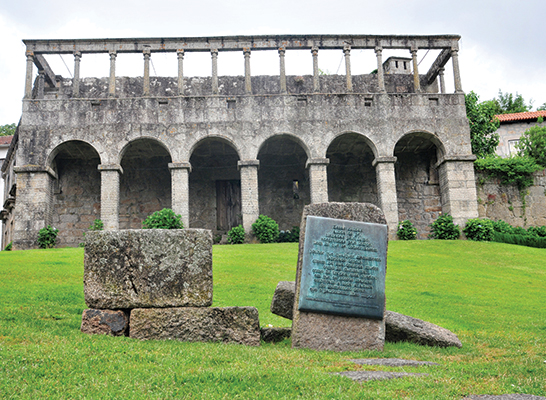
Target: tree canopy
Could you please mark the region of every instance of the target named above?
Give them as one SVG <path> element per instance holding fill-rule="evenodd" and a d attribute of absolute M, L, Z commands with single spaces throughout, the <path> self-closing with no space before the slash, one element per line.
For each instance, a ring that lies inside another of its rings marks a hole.
<path fill-rule="evenodd" d="M 7 136 L 14 135 L 16 128 L 16 124 L 14 123 L 12 124 L 0 125 L 0 136 Z"/>
<path fill-rule="evenodd" d="M 508 92 L 504 93 L 499 89 L 498 97 L 491 100 L 494 104 L 495 108 L 495 114 L 505 114 L 525 112 L 531 111 L 533 102 L 531 99 L 528 104 L 527 104 L 522 95 L 517 93 L 514 95 Z"/>
<path fill-rule="evenodd" d="M 494 101 L 490 100 L 489 101 L 479 102 L 479 96 L 472 91 L 465 95 L 465 99 L 466 111 L 470 126 L 472 153 L 481 158 L 494 154 L 499 142 L 499 134 L 496 132 L 500 124 L 499 120 L 495 117 L 497 110 Z"/>

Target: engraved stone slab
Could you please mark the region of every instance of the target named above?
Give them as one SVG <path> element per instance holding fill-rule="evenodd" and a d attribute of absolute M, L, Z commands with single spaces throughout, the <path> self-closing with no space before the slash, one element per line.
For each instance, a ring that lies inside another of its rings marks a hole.
<path fill-rule="evenodd" d="M 293 313 L 292 336 L 292 348 L 308 348 L 318 350 L 351 351 L 370 350 L 383 350 L 385 338 L 385 323 L 384 319 L 319 312 L 312 312 L 300 310 L 299 305 L 303 267 L 304 245 L 306 238 L 306 225 L 309 217 L 314 216 L 349 221 L 368 222 L 374 224 L 386 225 L 386 220 L 382 211 L 374 205 L 366 203 L 337 203 L 333 202 L 307 205 L 304 209 L 300 229 L 300 240 L 296 281 L 296 289 Z"/>
<path fill-rule="evenodd" d="M 387 225 L 310 216 L 307 220 L 301 278 L 301 286 L 299 300 L 299 310 L 304 311 L 382 319 L 385 305 L 385 280 L 387 237 Z"/>

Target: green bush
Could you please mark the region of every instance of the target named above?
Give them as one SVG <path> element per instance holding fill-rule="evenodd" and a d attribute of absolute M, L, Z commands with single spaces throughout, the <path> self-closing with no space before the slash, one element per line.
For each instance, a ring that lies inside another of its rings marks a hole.
<path fill-rule="evenodd" d="M 512 234 L 514 230 L 514 227 L 513 227 L 509 224 L 503 220 L 499 220 L 497 221 L 493 221 L 493 228 L 496 232 Z"/>
<path fill-rule="evenodd" d="M 430 225 L 431 229 L 431 234 L 430 232 L 429 237 L 434 239 L 451 240 L 457 240 L 460 236 L 460 231 L 459 226 L 453 223 L 453 219 L 451 215 L 445 214 L 446 215 L 441 215 Z"/>
<path fill-rule="evenodd" d="M 533 185 L 534 182 L 531 174 L 544 168 L 536 162 L 534 158 L 526 156 L 517 156 L 506 158 L 501 158 L 497 156 L 490 156 L 485 158 L 476 160 L 475 165 L 476 169 L 483 171 L 492 176 L 498 177 L 503 185 L 515 184 L 520 191 Z"/>
<path fill-rule="evenodd" d="M 501 243 L 520 245 L 529 247 L 542 248 L 546 248 L 546 238 L 542 237 L 538 237 L 533 235 L 522 235 L 502 233 L 498 232 L 494 232 L 493 241 Z"/>
<path fill-rule="evenodd" d="M 4 249 L 4 251 L 11 251 L 12 249 L 12 242 L 10 242 Z"/>
<path fill-rule="evenodd" d="M 403 240 L 415 240 L 417 235 L 417 232 L 411 221 L 407 220 L 405 220 L 398 223 L 397 235 L 398 239 Z"/>
<path fill-rule="evenodd" d="M 279 235 L 279 231 L 278 224 L 274 220 L 269 217 L 264 215 L 260 215 L 254 224 L 252 224 L 252 232 L 258 239 L 262 243 L 273 243 L 277 241 Z"/>
<path fill-rule="evenodd" d="M 176 215 L 172 209 L 165 208 L 160 211 L 155 212 L 144 220 L 142 224 L 144 229 L 183 229 L 183 225 L 181 221 L 181 215 L 177 214 Z"/>
<path fill-rule="evenodd" d="M 491 241 L 493 238 L 495 230 L 494 229 L 494 225 L 492 221 L 488 219 L 483 219 L 478 218 L 474 219 L 469 219 L 466 223 L 466 225 L 463 231 L 467 238 L 471 240 L 478 241 Z"/>
<path fill-rule="evenodd" d="M 546 226 L 542 226 L 538 227 L 530 227 L 526 230 L 529 234 L 534 236 L 546 238 Z"/>
<path fill-rule="evenodd" d="M 524 132 L 516 146 L 522 156 L 527 156 L 533 158 L 537 163 L 543 167 L 546 167 L 546 126 L 534 126 Z"/>
<path fill-rule="evenodd" d="M 104 225 L 101 219 L 95 219 L 92 225 L 89 226 L 88 230 L 97 231 L 103 230 L 104 229 Z"/>
<path fill-rule="evenodd" d="M 233 244 L 240 244 L 244 243 L 245 237 L 245 231 L 243 226 L 241 225 L 237 225 L 239 226 L 234 227 L 227 233 L 228 237 L 228 243 Z"/>
<path fill-rule="evenodd" d="M 287 231 L 282 230 L 279 232 L 279 236 L 277 240 L 277 242 L 281 243 L 284 242 L 299 242 L 299 235 L 300 231 L 299 227 L 295 226 L 293 226 L 292 230 L 285 230 Z"/>
<path fill-rule="evenodd" d="M 39 230 L 38 237 L 37 241 L 40 248 L 53 248 L 56 243 L 59 230 L 49 225 Z"/>

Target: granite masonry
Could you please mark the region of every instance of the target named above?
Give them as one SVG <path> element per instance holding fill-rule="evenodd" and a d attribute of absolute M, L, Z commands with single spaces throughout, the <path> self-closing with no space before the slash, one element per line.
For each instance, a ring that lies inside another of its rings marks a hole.
<path fill-rule="evenodd" d="M 13 235 L 14 249 L 35 248 L 37 231 L 50 223 L 59 228 L 59 246 L 74 246 L 82 241 L 82 234 L 95 218 L 101 218 L 107 230 L 140 228 L 141 221 L 152 212 L 167 207 L 182 215 L 184 227 L 209 229 L 220 235 L 241 222 L 247 232 L 260 213 L 274 218 L 283 230 L 299 224 L 304 205 L 327 202 L 369 202 L 383 209 L 392 239 L 399 219 L 412 219 L 421 234 L 426 236 L 427 224 L 441 212 L 452 214 L 457 224 L 478 216 L 473 161 L 458 62 L 459 35 L 398 36 L 378 35 L 274 35 L 151 39 L 25 40 L 27 69 L 22 118 L 18 130 L 14 168 L 17 190 Z M 280 59 L 278 76 L 252 76 L 250 68 L 253 53 L 271 51 Z M 211 58 L 211 75 L 205 78 L 184 76 L 185 54 L 207 51 Z M 80 68 L 90 53 L 109 56 L 109 77 L 80 78 Z M 227 51 L 240 52 L 245 76 L 218 76 L 218 53 Z M 116 75 L 116 61 L 131 52 L 143 55 L 143 77 L 123 77 Z M 296 50 L 308 50 L 310 75 L 296 76 L 286 74 L 287 55 Z M 178 77 L 150 77 L 151 58 L 168 54 L 178 66 Z M 344 75 L 319 75 L 319 58 L 337 50 L 346 62 Z M 369 74 L 351 75 L 351 52 L 365 52 L 377 63 L 377 70 Z M 60 55 L 74 58 L 73 79 L 64 78 L 53 71 L 47 60 Z M 420 72 L 417 61 L 425 54 L 433 60 L 428 70 Z M 444 70 L 448 63 L 455 93 L 447 93 Z M 383 60 L 383 51 L 399 51 L 400 55 Z"/>

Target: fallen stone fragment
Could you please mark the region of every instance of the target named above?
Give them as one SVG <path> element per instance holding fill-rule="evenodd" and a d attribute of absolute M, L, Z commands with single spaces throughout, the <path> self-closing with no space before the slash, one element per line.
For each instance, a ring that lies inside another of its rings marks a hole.
<path fill-rule="evenodd" d="M 436 365 L 440 365 L 433 362 L 425 361 L 409 360 L 394 358 L 374 358 L 372 359 L 351 359 L 350 361 L 360 365 L 379 365 L 395 367 L 408 366 Z"/>
<path fill-rule="evenodd" d="M 292 320 L 293 314 L 294 301 L 295 291 L 295 282 L 291 281 L 280 281 L 277 286 L 274 293 L 270 309 L 272 313 L 288 319 Z"/>
<path fill-rule="evenodd" d="M 198 307 L 180 307 L 182 308 L 142 309 L 132 309 L 131 314 L 130 337 L 143 340 L 176 340 L 192 342 L 212 342 L 235 343 L 253 346 L 260 346 L 260 332 L 258 310 L 254 307 L 227 307 L 223 308 L 217 307 L 210 308 Z"/>
<path fill-rule="evenodd" d="M 86 240 L 84 262 L 84 287 L 85 301 L 90 308 L 103 309 L 125 309 L 155 307 L 206 307 L 212 304 L 213 283 L 212 278 L 212 235 L 210 230 L 196 229 L 171 230 L 161 229 L 142 229 L 144 230 L 91 231 L 86 233 Z"/>
<path fill-rule="evenodd" d="M 464 398 L 463 400 L 537 400 L 546 399 L 546 397 L 524 394 L 506 394 L 502 395 L 477 395 Z"/>
<path fill-rule="evenodd" d="M 358 382 L 362 382 L 374 380 L 385 380 L 405 377 L 410 376 L 423 377 L 429 375 L 424 373 L 412 373 L 398 372 L 376 371 L 346 371 L 335 374 L 344 376 Z"/>
<path fill-rule="evenodd" d="M 104 334 L 114 336 L 121 336 L 126 334 L 129 323 L 129 317 L 128 313 L 120 310 L 109 310 L 87 309 L 83 311 L 81 328 L 81 332 L 89 334 Z"/>
<path fill-rule="evenodd" d="M 423 345 L 445 347 L 455 346 L 461 348 L 462 344 L 456 335 L 452 332 L 435 324 L 391 311 L 386 311 L 385 315 L 386 329 L 386 340 L 390 342 L 407 341 Z"/>
<path fill-rule="evenodd" d="M 291 328 L 270 327 L 260 328 L 261 339 L 265 342 L 270 343 L 274 343 L 282 341 L 290 337 L 291 333 Z"/>

